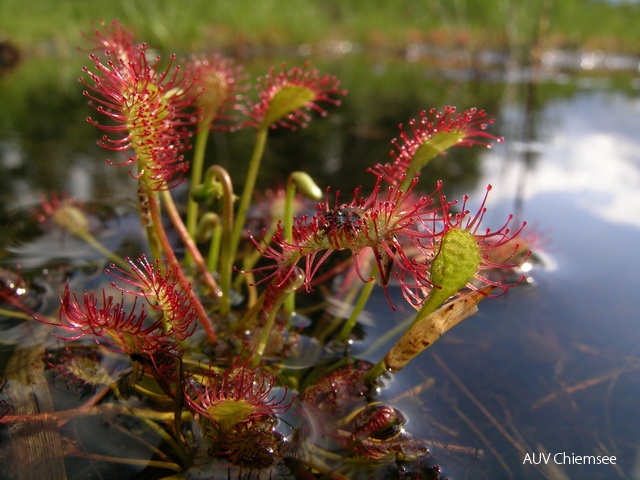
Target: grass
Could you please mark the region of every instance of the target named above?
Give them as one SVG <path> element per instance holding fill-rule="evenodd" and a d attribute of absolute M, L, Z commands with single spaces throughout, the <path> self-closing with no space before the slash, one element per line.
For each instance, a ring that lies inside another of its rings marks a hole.
<path fill-rule="evenodd" d="M 347 40 L 374 50 L 401 48 L 411 42 L 433 42 L 450 46 L 509 48 L 530 44 L 542 33 L 540 40 L 543 46 L 569 48 L 586 47 L 621 52 L 640 53 L 640 29 L 630 27 L 640 24 L 640 7 L 636 1 L 614 5 L 601 0 L 495 0 L 491 2 L 468 0 L 254 0 L 192 0 L 185 2 L 170 0 L 116 0 L 105 2 L 78 0 L 0 0 L 0 38 L 8 38 L 29 51 L 65 53 L 73 52 L 81 42 L 80 30 L 88 30 L 91 20 L 116 18 L 135 29 L 140 37 L 159 47 L 174 50 L 194 50 L 225 48 L 242 52 L 246 46 L 279 47 L 306 44 L 321 48 L 338 41 Z"/>

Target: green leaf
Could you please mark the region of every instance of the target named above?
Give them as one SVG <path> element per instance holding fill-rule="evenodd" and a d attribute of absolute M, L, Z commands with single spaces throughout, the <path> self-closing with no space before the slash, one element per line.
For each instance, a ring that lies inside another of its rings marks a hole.
<path fill-rule="evenodd" d="M 450 297 L 454 295 L 470 281 L 478 270 L 481 260 L 480 249 L 474 236 L 468 231 L 458 228 L 453 228 L 445 233 L 440 245 L 440 251 L 432 263 L 431 270 L 431 281 L 434 285 L 433 289 L 414 320 L 414 324 L 434 311 Z"/>
<path fill-rule="evenodd" d="M 309 88 L 295 85 L 287 85 L 280 89 L 272 98 L 266 115 L 262 123 L 262 127 L 267 127 L 275 123 L 284 117 L 305 106 L 315 98 L 315 92 Z"/>

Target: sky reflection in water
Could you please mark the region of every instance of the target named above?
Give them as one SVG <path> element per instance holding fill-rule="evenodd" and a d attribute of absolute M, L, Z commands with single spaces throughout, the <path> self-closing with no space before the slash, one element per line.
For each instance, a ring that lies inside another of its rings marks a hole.
<path fill-rule="evenodd" d="M 542 133 L 544 138 L 528 146 L 538 153 L 538 161 L 526 175 L 526 186 L 522 194 L 528 203 L 534 198 L 554 193 L 570 194 L 577 207 L 588 211 L 608 223 L 640 225 L 640 150 L 638 146 L 638 133 L 640 129 L 640 100 L 629 98 L 619 93 L 603 92 L 583 92 L 568 100 L 555 101 L 541 112 L 541 126 L 547 130 Z M 503 164 L 504 154 L 497 148 L 495 158 L 488 158 L 484 165 L 487 179 L 504 177 Z M 508 184 L 509 178 L 500 178 L 501 185 Z"/>
<path fill-rule="evenodd" d="M 484 355 L 481 372 L 463 357 L 461 363 L 450 350 L 447 355 L 457 371 L 469 369 L 462 377 L 466 385 L 509 431 L 523 433 L 523 444 L 533 452 L 574 452 L 578 455 L 617 454 L 619 471 L 611 467 L 561 466 L 562 472 L 570 478 L 640 478 L 640 453 L 635 446 L 640 439 L 640 358 L 637 353 L 640 339 L 639 313 L 640 257 L 640 101 L 620 93 L 601 91 L 582 91 L 570 98 L 546 104 L 538 114 L 539 137 L 532 142 L 519 143 L 506 134 L 506 142 L 490 151 L 483 157 L 483 175 L 472 198 L 481 200 L 486 183 L 493 183 L 489 207 L 496 222 L 517 205 L 522 205 L 518 214 L 543 234 L 541 244 L 549 259 L 545 268 L 534 270 L 535 287 L 511 291 L 507 297 L 480 305 L 480 313 L 453 332 L 460 342 L 474 344 L 478 355 Z M 522 464 L 522 452 L 497 440 L 495 444 L 517 478 L 558 478 L 554 474 Z M 466 410 L 480 425 L 488 420 L 473 404 Z M 482 352 L 485 339 L 492 338 L 491 353 Z M 504 384 L 518 385 L 524 390 L 517 394 Z M 516 161 L 524 157 L 528 148 L 534 161 Z M 504 467 L 496 464 L 494 474 L 505 475 Z M 490 335 L 486 329 L 500 329 L 500 335 Z M 518 115 L 506 106 L 505 117 Z M 491 438 L 495 428 L 490 427 L 484 432 Z M 575 386 L 573 393 L 561 393 Z"/>

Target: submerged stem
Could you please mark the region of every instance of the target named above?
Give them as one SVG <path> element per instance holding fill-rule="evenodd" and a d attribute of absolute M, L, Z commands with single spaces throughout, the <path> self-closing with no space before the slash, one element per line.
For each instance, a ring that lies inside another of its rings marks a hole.
<path fill-rule="evenodd" d="M 128 269 L 129 267 L 128 263 L 126 262 L 119 256 L 107 248 L 98 241 L 94 236 L 89 233 L 75 233 L 78 237 L 89 245 L 94 249 L 103 255 L 110 261 L 122 268 Z"/>

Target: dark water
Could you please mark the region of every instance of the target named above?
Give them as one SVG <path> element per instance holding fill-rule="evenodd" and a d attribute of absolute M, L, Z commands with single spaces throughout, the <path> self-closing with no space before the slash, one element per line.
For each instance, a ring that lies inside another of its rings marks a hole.
<path fill-rule="evenodd" d="M 432 179 L 445 178 L 451 196 L 467 193 L 478 204 L 488 183 L 492 184 L 487 225 L 498 226 L 509 212 L 527 221 L 537 235 L 537 260 L 529 273 L 531 282 L 497 299 L 481 302 L 478 314 L 459 325 L 391 381 L 384 397 L 408 415 L 407 430 L 430 445 L 434 460 L 451 479 L 551 478 L 640 479 L 640 296 L 637 292 L 640 279 L 640 96 L 634 78 L 549 78 L 541 82 L 507 83 L 436 72 L 425 65 L 396 62 L 340 61 L 326 63 L 341 76 L 351 95 L 342 107 L 301 133 L 280 132 L 272 137 L 267 157 L 272 169 L 261 178 L 265 185 L 282 180 L 279 172 L 306 168 L 323 183 L 348 191 L 370 180 L 363 169 L 374 162 L 385 161 L 398 124 L 416 116 L 421 109 L 448 104 L 484 107 L 497 121 L 493 130 L 507 141 L 490 150 L 457 151 L 435 162 Z M 117 235 L 127 230 L 133 195 L 126 169 L 105 166 L 105 154 L 94 145 L 97 133 L 83 123 L 88 110 L 71 75 L 44 80 L 30 89 L 19 89 L 21 71 L 0 79 L 0 162 L 0 210 L 3 217 L 1 266 L 8 267 L 20 263 L 25 270 L 42 269 L 77 256 L 79 246 L 59 237 L 53 251 L 37 228 L 20 225 L 22 213 L 44 193 L 58 189 L 80 198 L 115 205 L 101 237 L 112 249 L 137 250 L 139 239 Z M 410 313 L 406 310 L 390 311 L 383 295 L 378 296 L 364 314 L 366 338 L 354 346 L 353 355 L 378 360 L 389 345 L 374 342 Z M 230 167 L 235 158 L 248 158 L 251 138 L 239 134 L 231 140 L 216 138 L 215 160 Z M 579 465 L 576 456 L 616 456 L 615 465 Z M 551 460 L 535 466 L 541 454 L 551 454 Z M 16 341 L 3 333 L 5 345 Z"/>

